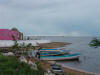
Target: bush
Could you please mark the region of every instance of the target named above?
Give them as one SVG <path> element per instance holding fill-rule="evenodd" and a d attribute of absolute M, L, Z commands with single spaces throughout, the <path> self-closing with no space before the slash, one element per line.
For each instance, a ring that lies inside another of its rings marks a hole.
<path fill-rule="evenodd" d="M 19 62 L 19 61 L 16 57 L 8 56 L 10 57 L 5 56 L 1 56 L 0 54 L 0 75 L 44 75 L 44 71 L 42 70 L 41 65 L 38 65 L 38 69 L 40 70 L 36 71 L 30 68 L 30 66 L 25 63 L 21 62 Z"/>

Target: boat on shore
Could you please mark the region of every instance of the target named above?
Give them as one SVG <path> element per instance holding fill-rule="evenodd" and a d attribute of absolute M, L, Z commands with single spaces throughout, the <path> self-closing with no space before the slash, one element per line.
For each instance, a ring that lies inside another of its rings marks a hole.
<path fill-rule="evenodd" d="M 56 56 L 60 55 L 69 54 L 70 51 L 65 49 L 40 49 L 40 56 Z"/>
<path fill-rule="evenodd" d="M 55 56 L 40 56 L 40 60 L 69 60 L 78 59 L 80 55 L 80 53 L 75 53 L 73 54 L 67 54 Z"/>

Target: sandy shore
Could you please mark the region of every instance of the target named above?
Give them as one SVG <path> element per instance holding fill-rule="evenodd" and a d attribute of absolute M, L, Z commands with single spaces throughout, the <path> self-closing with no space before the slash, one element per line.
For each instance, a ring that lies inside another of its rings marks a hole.
<path fill-rule="evenodd" d="M 90 72 L 88 72 L 81 70 L 70 67 L 68 67 L 61 64 L 59 64 L 63 66 L 62 67 L 64 68 L 64 75 L 97 75 Z M 40 63 L 42 67 L 44 70 L 44 71 L 48 71 L 46 70 L 50 69 L 50 64 L 54 64 L 56 62 L 54 61 L 40 61 Z M 39 60 L 32 58 L 30 59 L 34 62 L 35 60 L 35 62 Z M 58 63 L 57 62 L 57 64 L 58 64 Z"/>
<path fill-rule="evenodd" d="M 63 65 L 64 64 L 59 64 L 61 65 L 62 65 L 62 66 L 64 69 L 64 74 L 67 75 L 96 75 L 96 74 L 89 72 L 84 71 L 84 70 L 77 69 Z M 55 62 L 53 61 L 54 62 L 50 61 L 48 61 L 46 62 L 50 64 L 49 65 Z M 58 64 L 58 63 L 57 62 L 57 64 Z"/>
<path fill-rule="evenodd" d="M 72 43 L 64 42 L 53 42 L 49 43 L 39 44 L 42 48 L 56 48 L 63 47 L 67 45 L 70 45 Z"/>

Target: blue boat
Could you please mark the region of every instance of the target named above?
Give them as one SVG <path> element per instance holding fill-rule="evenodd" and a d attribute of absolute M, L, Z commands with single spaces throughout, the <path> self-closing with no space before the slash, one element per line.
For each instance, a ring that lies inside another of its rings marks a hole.
<path fill-rule="evenodd" d="M 69 50 L 61 49 L 40 49 L 40 56 L 48 56 L 55 55 L 53 56 L 60 55 L 69 54 Z"/>
<path fill-rule="evenodd" d="M 78 59 L 80 55 L 80 53 L 76 53 L 72 54 L 67 54 L 56 56 L 40 56 L 40 59 L 43 60 L 67 60 Z"/>

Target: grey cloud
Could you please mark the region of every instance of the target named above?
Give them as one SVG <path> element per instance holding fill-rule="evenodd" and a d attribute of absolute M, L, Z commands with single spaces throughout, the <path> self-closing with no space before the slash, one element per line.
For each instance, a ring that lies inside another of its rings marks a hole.
<path fill-rule="evenodd" d="M 86 34 L 87 35 L 100 35 L 100 30 L 99 32 L 100 24 L 100 14 L 99 16 L 100 11 L 99 9 L 100 5 L 100 1 L 98 0 L 0 0 L 0 28 L 7 28 L 16 27 L 18 28 L 26 34 L 33 35 L 35 34 L 40 35 L 62 35 L 60 34 L 69 35 L 69 34 L 76 35 L 81 35 L 81 36 Z"/>

